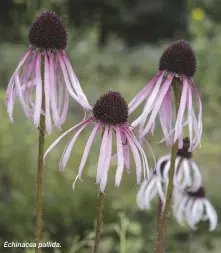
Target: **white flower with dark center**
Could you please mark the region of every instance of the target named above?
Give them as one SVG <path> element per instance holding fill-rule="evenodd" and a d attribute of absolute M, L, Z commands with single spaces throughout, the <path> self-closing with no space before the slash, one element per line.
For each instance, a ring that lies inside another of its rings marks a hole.
<path fill-rule="evenodd" d="M 138 192 L 137 197 L 137 204 L 140 209 L 150 209 L 150 204 L 153 199 L 157 196 L 159 196 L 164 205 L 165 201 L 166 195 L 166 190 L 169 179 L 170 161 L 171 157 L 170 153 L 160 158 L 157 162 L 154 170 L 149 180 L 144 180 Z M 183 147 L 177 151 L 177 156 L 175 162 L 174 186 L 182 190 L 187 187 L 191 187 L 193 189 L 198 189 L 201 184 L 201 175 L 198 168 L 196 164 L 192 158 L 192 154 L 189 150 L 189 139 L 185 138 L 183 141 Z"/>
<path fill-rule="evenodd" d="M 190 139 L 187 138 L 183 139 L 183 147 L 177 151 L 177 156 L 175 162 L 175 170 L 174 181 L 174 185 L 182 189 L 188 187 L 192 187 L 192 189 L 197 189 L 200 187 L 201 183 L 201 175 L 197 165 L 193 159 L 192 158 L 192 152 L 189 151 L 189 140 Z M 159 159 L 159 160 L 156 167 L 156 172 L 157 174 L 163 181 L 168 182 L 169 178 L 169 174 L 170 166 L 171 155 L 169 154 L 168 154 Z M 163 171 L 160 170 L 161 164 L 161 163 L 165 163 L 166 162 L 165 166 Z"/>
<path fill-rule="evenodd" d="M 149 180 L 147 179 L 144 180 L 143 183 L 142 183 L 137 195 L 137 204 L 140 209 L 150 209 L 151 206 L 151 202 L 155 197 L 159 196 L 159 197 L 164 204 L 165 200 L 165 188 L 164 184 L 162 180 L 162 174 L 166 164 L 166 161 L 162 161 L 159 166 L 158 162 L 157 165 L 157 170 L 154 170 Z"/>
<path fill-rule="evenodd" d="M 200 222 L 200 221 L 204 221 L 208 220 L 210 224 L 209 230 L 212 231 L 216 228 L 218 220 L 217 214 L 214 208 L 207 198 L 205 196 L 205 189 L 201 186 L 197 190 L 193 190 L 190 188 L 184 189 L 186 190 L 180 191 L 179 189 L 175 189 L 173 196 L 174 196 L 173 211 L 175 217 L 179 224 L 183 225 L 186 221 L 190 227 L 194 230 L 196 230 L 197 229 L 196 224 Z"/>

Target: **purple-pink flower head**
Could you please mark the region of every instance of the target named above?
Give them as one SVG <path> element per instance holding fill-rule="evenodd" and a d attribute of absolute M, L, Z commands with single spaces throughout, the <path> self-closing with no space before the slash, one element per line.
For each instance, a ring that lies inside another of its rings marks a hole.
<path fill-rule="evenodd" d="M 100 190 L 104 192 L 107 182 L 111 160 L 114 156 L 112 154 L 112 145 L 115 134 L 117 152 L 116 154 L 118 163 L 116 172 L 115 185 L 119 187 L 125 166 L 128 172 L 130 167 L 130 150 L 133 154 L 135 162 L 137 182 L 139 184 L 142 178 L 142 173 L 145 179 L 149 173 L 149 169 L 147 159 L 145 153 L 132 131 L 133 128 L 129 125 L 127 120 L 129 115 L 128 106 L 126 102 L 119 92 L 114 92 L 110 91 L 99 98 L 95 103 L 92 109 L 92 116 L 85 120 L 74 126 L 59 137 L 47 150 L 44 157 L 45 157 L 61 139 L 69 133 L 75 131 L 74 134 L 68 143 L 62 155 L 60 162 L 60 169 L 64 170 L 69 159 L 75 142 L 77 138 L 85 127 L 90 125 L 94 126 L 88 139 L 83 153 L 81 162 L 79 167 L 77 179 L 82 177 L 81 176 L 90 151 L 92 143 L 97 135 L 100 135 L 102 139 L 101 142 L 97 168 L 96 184 L 100 184 Z"/>
<path fill-rule="evenodd" d="M 13 116 L 12 116 L 16 98 L 17 96 L 27 117 L 31 119 L 34 123 L 35 127 L 39 126 L 41 113 L 45 115 L 46 127 L 48 134 L 52 132 L 53 126 L 60 130 L 62 125 L 65 121 L 69 105 L 69 94 L 85 109 L 89 110 L 92 108 L 88 103 L 87 99 L 82 90 L 79 82 L 72 69 L 72 67 L 64 51 L 67 44 L 67 32 L 61 19 L 56 13 L 47 11 L 40 14 L 33 23 L 29 31 L 29 40 L 30 46 L 28 50 L 21 59 L 16 70 L 10 80 L 6 94 L 6 104 L 8 113 L 11 121 L 13 122 Z"/>
<path fill-rule="evenodd" d="M 158 116 L 164 136 L 164 141 L 170 146 L 177 142 L 180 149 L 183 147 L 183 135 L 184 127 L 187 126 L 189 131 L 189 143 L 190 141 L 189 149 L 192 150 L 200 144 L 202 132 L 202 105 L 200 97 L 192 78 L 196 70 L 196 57 L 194 52 L 190 45 L 185 41 L 179 40 L 169 46 L 162 54 L 159 64 L 159 73 L 139 92 L 129 104 L 129 110 L 131 114 L 145 99 L 146 101 L 145 105 L 141 114 L 132 124 L 135 128 L 139 123 L 141 136 L 143 137 L 151 130 L 153 134 L 155 127 L 155 121 Z M 174 84 L 181 86 L 181 95 L 180 102 L 177 114 L 173 115 L 174 107 L 172 100 L 172 93 Z M 193 97 L 195 97 L 197 110 L 198 115 L 197 116 L 193 104 Z M 176 125 L 172 125 L 174 121 Z"/>

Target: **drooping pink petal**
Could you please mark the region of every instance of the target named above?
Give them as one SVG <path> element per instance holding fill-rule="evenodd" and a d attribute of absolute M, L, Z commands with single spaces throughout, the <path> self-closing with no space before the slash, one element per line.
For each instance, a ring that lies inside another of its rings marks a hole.
<path fill-rule="evenodd" d="M 19 90 L 21 85 L 19 79 L 18 73 L 23 66 L 25 62 L 29 56 L 31 52 L 31 50 L 28 50 L 22 58 L 17 67 L 9 82 L 8 87 L 6 91 L 6 95 L 5 102 L 7 109 L 8 114 L 11 122 L 13 122 L 13 117 L 12 115 L 14 107 L 15 100 L 14 93 L 14 89 L 15 85 L 17 82 L 16 89 Z M 24 99 L 23 100 L 20 92 L 18 95 L 22 105 L 24 107 L 25 102 Z M 24 110 L 27 111 L 27 108 Z M 16 82 L 15 81 L 16 78 Z"/>
<path fill-rule="evenodd" d="M 60 116 L 62 112 L 63 96 L 63 90 L 67 91 L 66 87 L 65 86 L 65 90 L 64 87 L 62 80 L 62 71 L 60 65 L 58 65 L 58 69 L 57 72 L 58 70 L 57 76 L 58 74 L 58 83 L 57 81 L 58 87 L 58 112 Z M 64 100 L 64 104 L 66 101 L 67 100 Z"/>
<path fill-rule="evenodd" d="M 14 86 L 14 79 L 15 75 L 17 75 L 20 70 L 20 69 L 24 64 L 31 52 L 31 50 L 28 50 L 24 55 L 18 65 L 16 69 L 9 82 L 7 91 L 6 92 L 6 104 L 7 106 L 7 101 L 9 97 L 9 96 L 11 93 L 11 87 Z"/>
<path fill-rule="evenodd" d="M 181 137 L 183 126 L 182 128 L 184 114 L 187 102 L 188 83 L 188 82 L 187 83 L 184 79 L 183 85 L 181 97 L 180 101 L 180 105 L 179 107 L 177 116 L 175 126 L 174 141 L 173 139 L 174 143 Z"/>
<path fill-rule="evenodd" d="M 69 77 L 67 71 L 67 70 L 64 63 L 63 59 L 58 53 L 58 57 L 59 61 L 62 71 L 64 78 L 65 83 L 70 95 L 79 103 L 81 104 L 79 99 L 77 95 L 73 89 L 72 88 Z"/>
<path fill-rule="evenodd" d="M 145 85 L 145 86 L 132 100 L 129 104 L 128 106 L 129 110 L 129 114 L 130 114 L 145 100 L 148 96 L 154 85 L 161 74 L 161 72 L 159 72 L 149 83 Z"/>
<path fill-rule="evenodd" d="M 170 138 L 170 133 L 172 129 L 172 111 L 171 94 L 171 89 L 169 88 L 168 92 L 167 92 L 165 97 L 162 103 L 161 107 L 159 111 L 159 117 L 161 125 L 162 130 L 164 134 L 166 142 L 166 144 L 170 146 L 172 143 L 171 136 Z"/>
<path fill-rule="evenodd" d="M 152 112 L 149 120 L 146 126 L 142 132 L 142 136 L 145 136 L 150 129 L 152 125 L 155 120 L 161 106 L 162 102 L 170 87 L 174 75 L 172 73 L 166 80 L 163 84 L 161 89 L 160 90 L 159 95 L 157 99 L 154 103 Z"/>
<path fill-rule="evenodd" d="M 120 184 L 122 177 L 124 165 L 124 159 L 123 148 L 121 134 L 119 128 L 120 127 L 116 127 L 116 137 L 117 149 L 118 165 L 116 173 L 115 182 L 115 184 L 118 188 L 120 185 Z"/>
<path fill-rule="evenodd" d="M 76 133 L 74 135 L 71 139 L 67 146 L 66 146 L 61 158 L 59 165 L 60 169 L 63 171 L 66 166 L 67 163 L 70 157 L 74 144 L 76 140 L 79 135 L 87 125 L 87 124 L 80 126 Z"/>
<path fill-rule="evenodd" d="M 67 116 L 69 104 L 69 94 L 67 89 L 66 88 L 64 89 L 65 95 L 63 108 L 59 121 L 59 125 L 62 125 L 64 123 Z"/>
<path fill-rule="evenodd" d="M 103 192 L 104 192 L 105 188 L 107 183 L 108 173 L 110 166 L 112 150 L 112 129 L 110 129 L 108 138 L 107 139 L 107 143 L 106 156 L 103 166 L 104 164 L 103 169 L 103 171 L 101 175 L 100 182 L 100 191 Z"/>
<path fill-rule="evenodd" d="M 44 84 L 45 102 L 45 119 L 46 129 L 49 135 L 50 134 L 52 133 L 52 126 L 50 110 L 50 90 L 49 73 L 49 65 L 47 57 L 47 54 L 45 54 L 44 57 L 44 65 L 45 69 L 44 74 Z"/>
<path fill-rule="evenodd" d="M 75 129 L 80 127 L 84 125 L 86 125 L 92 122 L 92 118 L 88 118 L 90 119 L 85 120 L 74 126 L 65 132 L 58 138 L 52 143 L 46 151 L 43 158 L 44 160 L 45 163 L 45 159 L 48 154 L 60 141 L 64 137 L 69 133 Z"/>
<path fill-rule="evenodd" d="M 51 90 L 50 88 L 51 96 L 51 105 L 53 118 L 55 126 L 58 130 L 61 130 L 61 126 L 59 124 L 59 114 L 57 106 L 57 94 L 56 89 L 55 66 L 55 62 L 54 55 L 50 54 L 52 55 L 49 55 L 49 63 L 50 73 L 49 71 L 50 84 Z"/>
<path fill-rule="evenodd" d="M 198 117 L 197 121 L 198 129 L 198 135 L 196 135 L 195 142 L 196 142 L 193 148 L 193 149 L 198 145 L 200 145 L 200 141 L 201 139 L 203 126 L 202 125 L 202 103 L 198 92 L 193 82 L 191 82 L 192 87 L 194 92 L 194 96 L 195 94 L 198 110 Z"/>
<path fill-rule="evenodd" d="M 89 104 L 85 95 L 81 88 L 80 84 L 76 76 L 73 71 L 72 67 L 67 57 L 64 54 L 63 59 L 63 61 L 66 66 L 68 75 L 70 79 L 72 87 L 76 93 L 79 100 L 84 108 L 88 110 L 91 110 L 92 108 Z"/>
<path fill-rule="evenodd" d="M 126 136 L 124 133 L 124 128 L 122 132 L 122 130 L 120 127 L 119 129 L 121 136 L 123 148 L 124 163 L 126 167 L 128 174 L 130 171 L 130 152 L 129 147 Z M 112 158 L 117 156 L 117 152 L 116 154 L 112 155 Z"/>
<path fill-rule="evenodd" d="M 143 179 L 148 178 L 149 172 L 149 167 L 145 152 L 144 151 L 141 145 L 138 141 L 134 134 L 133 133 L 128 127 L 124 127 L 124 128 L 127 133 L 131 138 L 139 151 L 141 155 L 143 168 L 144 177 L 145 178 Z"/>
<path fill-rule="evenodd" d="M 82 156 L 82 159 L 79 167 L 78 174 L 79 178 L 81 178 L 82 172 L 84 167 L 87 160 L 87 159 L 90 149 L 95 137 L 101 126 L 101 125 L 99 122 L 94 128 L 91 133 L 86 144 L 84 152 Z"/>
<path fill-rule="evenodd" d="M 42 106 L 42 85 L 41 70 L 40 66 L 41 58 L 41 53 L 38 53 L 37 57 L 36 68 L 35 70 L 36 74 L 36 96 L 34 112 L 34 124 L 36 128 L 38 127 L 40 122 L 40 118 Z"/>
<path fill-rule="evenodd" d="M 147 101 L 144 107 L 143 111 L 141 115 L 140 124 L 140 129 L 143 130 L 146 120 L 147 122 L 147 117 L 148 115 L 151 111 L 156 98 L 160 89 L 165 72 L 166 71 L 162 71 L 159 78 L 155 84 L 150 96 Z"/>
<path fill-rule="evenodd" d="M 188 111 L 188 120 L 189 124 L 188 125 L 189 129 L 189 133 L 190 149 L 191 149 L 193 145 L 193 127 L 192 112 L 193 108 L 192 101 L 192 95 L 191 88 L 192 87 L 188 86 L 187 101 L 188 105 L 187 103 Z"/>
<path fill-rule="evenodd" d="M 20 102 L 23 108 L 25 114 L 29 119 L 30 113 L 29 115 L 30 111 L 30 107 L 29 109 L 28 104 L 25 103 L 24 96 L 23 96 L 20 82 L 18 74 L 17 73 L 14 77 L 14 80 L 16 88 L 16 93 L 18 96 Z"/>
<path fill-rule="evenodd" d="M 109 127 L 108 125 L 105 125 L 104 132 L 103 131 L 103 136 L 101 145 L 100 150 L 98 162 L 97 171 L 96 183 L 100 183 L 101 177 L 103 170 L 103 165 L 105 161 L 106 157 L 104 156 L 106 156 L 107 146 L 108 137 Z"/>
<path fill-rule="evenodd" d="M 132 154 L 133 152 L 136 168 L 137 183 L 140 184 L 141 182 L 142 170 L 142 166 L 140 156 L 136 146 L 133 141 L 129 134 L 127 133 L 126 132 L 127 138 L 127 139 L 131 148 Z"/>

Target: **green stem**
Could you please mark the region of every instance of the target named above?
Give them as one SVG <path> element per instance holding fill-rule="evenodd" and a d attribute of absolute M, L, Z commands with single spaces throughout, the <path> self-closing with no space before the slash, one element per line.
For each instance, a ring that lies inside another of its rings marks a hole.
<path fill-rule="evenodd" d="M 162 212 L 163 204 L 161 199 L 159 196 L 158 200 L 157 209 L 157 217 L 156 221 L 157 225 L 156 227 L 157 231 L 159 230 L 160 220 Z"/>
<path fill-rule="evenodd" d="M 176 143 L 172 146 L 171 151 L 170 169 L 169 172 L 169 179 L 166 196 L 166 200 L 164 210 L 160 218 L 158 227 L 156 244 L 154 253 L 162 253 L 164 252 L 165 244 L 165 240 L 167 229 L 168 219 L 170 214 L 171 202 L 172 195 L 173 191 L 173 183 L 175 171 L 175 165 L 176 155 L 178 148 L 177 143 Z M 180 102 L 181 95 L 182 91 L 181 87 L 182 87 L 179 79 L 175 78 L 172 85 L 174 93 L 176 109 L 176 113 L 178 113 Z"/>
<path fill-rule="evenodd" d="M 95 243 L 93 253 L 98 253 L 100 238 L 100 234 L 102 223 L 103 213 L 102 215 L 103 208 L 103 204 L 104 194 L 103 192 L 99 192 L 98 208 L 97 223 L 96 228 Z"/>
<path fill-rule="evenodd" d="M 45 133 L 45 119 L 44 115 L 41 114 L 40 120 L 39 133 L 38 155 L 38 159 L 37 178 L 37 186 L 36 207 L 36 233 L 35 237 L 36 245 L 35 253 L 39 253 L 40 251 L 39 247 L 39 243 L 41 239 L 42 221 L 41 222 L 42 210 L 43 189 L 43 174 L 44 164 L 43 159 L 44 153 Z M 42 87 L 42 110 L 45 111 L 45 104 L 44 83 L 44 56 L 42 53 L 41 60 L 41 67 Z"/>

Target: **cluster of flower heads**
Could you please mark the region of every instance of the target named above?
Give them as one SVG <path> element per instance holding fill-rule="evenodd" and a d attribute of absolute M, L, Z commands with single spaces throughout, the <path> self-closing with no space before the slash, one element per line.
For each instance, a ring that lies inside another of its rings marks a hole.
<path fill-rule="evenodd" d="M 183 141 L 183 148 L 178 150 L 177 153 L 175 163 L 175 172 L 173 184 L 174 186 L 172 201 L 173 213 L 178 223 L 182 225 L 186 223 L 193 229 L 196 230 L 196 224 L 202 221 L 209 220 L 210 224 L 210 231 L 214 230 L 217 225 L 217 215 L 214 208 L 205 196 L 205 190 L 202 184 L 202 180 L 200 172 L 195 162 L 192 158 L 192 152 L 189 151 L 190 140 L 186 137 Z M 170 154 L 169 154 L 162 157 L 157 161 L 156 166 L 149 180 L 144 180 L 137 194 L 137 204 L 140 209 L 150 209 L 152 200 L 157 196 L 164 206 L 166 199 L 166 193 L 169 179 L 170 161 Z"/>
<path fill-rule="evenodd" d="M 187 42 L 180 40 L 170 45 L 163 53 L 159 63 L 159 72 L 128 104 L 120 93 L 115 91 L 110 91 L 98 98 L 93 105 L 89 104 L 77 78 L 74 73 L 65 51 L 67 43 L 67 32 L 59 16 L 53 12 L 43 12 L 33 23 L 29 32 L 29 39 L 30 47 L 21 60 L 9 83 L 6 95 L 6 104 L 9 117 L 13 122 L 13 110 L 17 96 L 26 116 L 33 121 L 35 127 L 39 127 L 41 115 L 44 115 L 47 133 L 51 133 L 54 127 L 60 130 L 67 116 L 70 96 L 83 107 L 89 116 L 81 122 L 62 134 L 48 149 L 45 153 L 45 157 L 61 139 L 69 133 L 74 132 L 63 153 L 60 162 L 60 169 L 64 169 L 71 155 L 74 144 L 79 135 L 86 127 L 93 126 L 91 133 L 86 143 L 78 171 L 77 179 L 80 178 L 92 145 L 97 135 L 101 136 L 101 142 L 98 160 L 96 181 L 100 186 L 100 190 L 104 191 L 107 183 L 108 173 L 112 157 L 112 143 L 115 135 L 117 147 L 117 164 L 115 185 L 119 187 L 125 166 L 129 172 L 130 162 L 130 151 L 133 155 L 135 163 L 137 183 L 142 183 L 142 177 L 148 180 L 150 173 L 146 155 L 142 146 L 142 141 L 150 130 L 154 133 L 156 117 L 159 117 L 165 141 L 169 147 L 177 142 L 181 150 L 183 146 L 183 128 L 188 125 L 189 133 L 189 150 L 196 148 L 200 143 L 202 132 L 202 107 L 200 98 L 192 78 L 196 69 L 196 58 L 193 50 Z M 172 90 L 177 84 L 181 90 L 180 104 L 177 115 L 173 113 Z M 146 100 L 142 113 L 135 121 L 130 123 L 129 116 L 144 101 Z M 185 186 L 190 178 L 185 171 L 180 170 L 177 174 L 176 181 Z M 169 169 L 168 165 L 162 173 L 159 165 L 153 174 L 160 175 L 160 179 L 166 178 Z M 136 137 L 134 129 L 139 125 L 139 138 Z M 197 115 L 193 105 L 193 95 L 196 99 Z M 197 171 L 193 169 L 197 181 L 200 177 Z M 153 180 L 158 184 L 158 180 Z M 186 167 L 187 163 L 182 164 Z"/>

